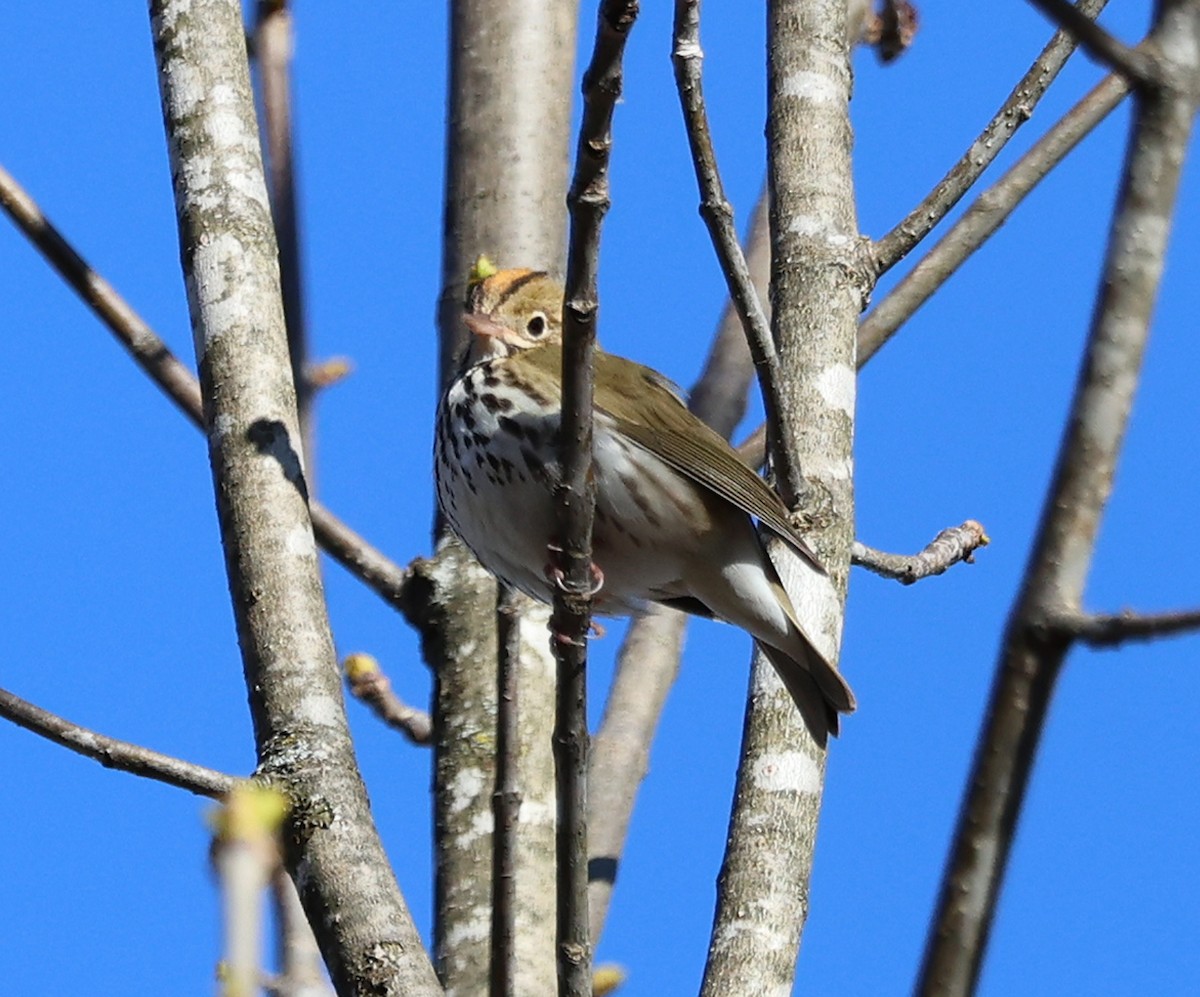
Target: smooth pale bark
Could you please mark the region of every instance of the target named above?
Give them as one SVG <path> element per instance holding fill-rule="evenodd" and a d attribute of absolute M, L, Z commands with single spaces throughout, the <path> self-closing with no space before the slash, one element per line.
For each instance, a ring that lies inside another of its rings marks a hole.
<path fill-rule="evenodd" d="M 152 0 L 150 10 L 179 223 L 181 254 L 191 314 L 223 545 L 255 732 L 260 775 L 280 784 L 292 804 L 284 834 L 288 864 L 334 980 L 340 991 L 431 996 L 440 990 L 376 833 L 350 741 L 308 509 L 298 419 L 280 297 L 278 264 L 250 87 L 241 6 L 234 0 Z"/>
<path fill-rule="evenodd" d="M 449 102 L 441 296 L 438 313 L 440 344 L 439 392 L 451 376 L 465 338 L 462 315 L 466 276 L 481 253 L 500 266 L 527 266 L 562 273 L 565 250 L 567 184 L 577 11 L 575 0 L 456 0 L 451 6 Z M 447 993 L 472 996 L 487 992 L 491 927 L 492 805 L 497 692 L 496 584 L 452 538 L 442 535 L 434 559 L 419 568 L 420 583 L 409 603 L 409 614 L 421 627 L 425 656 L 435 675 L 435 816 L 436 852 L 435 959 Z M 553 993 L 555 985 L 554 938 L 554 785 L 550 733 L 553 724 L 554 664 L 548 641 L 548 609 L 527 602 L 522 616 L 517 747 L 522 801 L 516 830 L 515 937 L 518 993 Z"/>
<path fill-rule="evenodd" d="M 768 7 L 768 154 L 771 206 L 773 331 L 781 354 L 781 401 L 799 435 L 774 445 L 790 447 L 801 476 L 788 489 L 800 497 L 806 533 L 830 572 L 821 578 L 784 552 L 778 559 L 782 578 L 812 639 L 835 660 L 840 638 L 853 532 L 852 450 L 855 396 L 854 334 L 868 283 L 859 253 L 850 164 L 852 138 L 848 115 L 850 83 L 844 0 L 773 0 Z M 719 884 L 718 905 L 702 991 L 704 997 L 772 997 L 791 992 L 799 941 L 809 902 L 809 885 L 823 785 L 826 752 L 810 735 L 766 660 L 756 654 L 728 845 Z"/>

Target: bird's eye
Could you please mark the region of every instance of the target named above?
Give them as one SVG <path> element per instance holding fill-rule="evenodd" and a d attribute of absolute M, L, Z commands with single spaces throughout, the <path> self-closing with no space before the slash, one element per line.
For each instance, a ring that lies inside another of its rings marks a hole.
<path fill-rule="evenodd" d="M 536 312 L 528 321 L 526 325 L 526 331 L 531 338 L 540 338 L 547 332 L 547 321 L 545 315 L 540 312 Z"/>

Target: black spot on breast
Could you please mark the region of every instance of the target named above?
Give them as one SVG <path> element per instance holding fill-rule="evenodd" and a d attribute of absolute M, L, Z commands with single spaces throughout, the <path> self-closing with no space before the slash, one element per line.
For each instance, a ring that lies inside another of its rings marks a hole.
<path fill-rule="evenodd" d="M 520 422 L 508 416 L 499 416 L 498 423 L 500 428 L 511 435 L 518 440 L 525 438 L 527 431 L 526 427 Z"/>

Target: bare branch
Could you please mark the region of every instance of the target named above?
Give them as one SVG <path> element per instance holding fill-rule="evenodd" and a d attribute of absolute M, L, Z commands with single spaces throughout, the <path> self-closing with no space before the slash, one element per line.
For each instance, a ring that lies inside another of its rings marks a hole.
<path fill-rule="evenodd" d="M 496 773 L 492 799 L 493 827 L 491 946 L 489 997 L 517 997 L 516 943 L 516 921 L 517 829 L 522 798 L 519 764 L 519 669 L 521 648 L 519 592 L 504 585 L 498 585 L 496 610 L 498 663 L 497 674 Z"/>
<path fill-rule="evenodd" d="M 851 555 L 852 564 L 862 566 L 875 573 L 908 585 L 927 577 L 943 573 L 950 567 L 959 562 L 973 563 L 975 551 L 991 542 L 981 523 L 969 519 L 961 525 L 943 530 L 918 554 L 909 556 L 892 554 L 877 550 L 855 540 Z"/>
<path fill-rule="evenodd" d="M 280 866 L 275 869 L 271 884 L 276 910 L 276 926 L 279 972 L 265 989 L 275 997 L 334 997 L 333 992 L 326 981 L 323 964 L 317 944 L 300 901 L 296 886 L 287 871 Z"/>
<path fill-rule="evenodd" d="M 465 338 L 463 319 L 465 281 L 481 253 L 505 264 L 562 273 L 566 234 L 565 192 L 569 177 L 578 0 L 455 0 L 450 4 L 449 87 L 446 126 L 447 162 L 438 328 L 441 390 L 454 378 Z M 420 620 L 424 655 L 435 676 L 435 892 L 434 937 L 439 974 L 448 993 L 485 994 L 489 978 L 492 881 L 479 870 L 490 870 L 492 854 L 492 788 L 495 779 L 493 731 L 497 712 L 496 592 L 493 578 L 443 532 L 432 559 L 419 564 L 408 616 Z M 516 961 L 519 993 L 552 994 L 556 987 L 555 926 L 555 816 L 553 747 L 546 733 L 554 721 L 554 662 L 547 638 L 549 609 L 527 603 L 521 618 L 519 752 L 524 800 L 517 842 Z"/>
<path fill-rule="evenodd" d="M 264 889 L 280 862 L 279 829 L 287 808 L 286 798 L 277 788 L 246 782 L 234 786 L 212 817 L 215 828 L 211 854 L 221 890 L 224 937 L 221 968 L 222 992 L 226 997 L 252 997 L 258 990 L 263 965 Z"/>
<path fill-rule="evenodd" d="M 1200 628 L 1200 609 L 1193 609 L 1152 614 L 1141 614 L 1128 610 L 1115 614 L 1061 613 L 1055 615 L 1050 622 L 1053 628 L 1093 648 L 1112 648 L 1135 640 L 1150 640 L 1192 633 Z"/>
<path fill-rule="evenodd" d="M 716 161 L 702 90 L 702 53 L 699 28 L 699 0 L 675 0 L 672 61 L 700 195 L 700 213 L 708 229 L 732 303 L 742 323 L 759 380 L 768 426 L 775 426 L 783 438 L 791 439 L 794 434 L 788 417 L 780 405 L 780 364 L 766 314 L 753 284 L 734 224 L 732 207 L 725 194 Z M 777 486 L 788 508 L 795 507 L 801 488 L 798 468 L 792 465 L 786 447 L 776 451 L 780 462 L 775 468 Z"/>
<path fill-rule="evenodd" d="M 99 317 L 139 365 L 197 428 L 204 428 L 199 384 L 193 374 L 107 281 L 92 268 L 42 213 L 34 201 L 1 166 L 0 171 L 0 205 L 64 280 Z M 330 556 L 389 603 L 400 609 L 410 570 L 397 565 L 318 502 L 310 498 L 309 509 L 316 540 Z"/>
<path fill-rule="evenodd" d="M 378 718 L 389 726 L 401 732 L 411 742 L 421 745 L 429 745 L 433 739 L 433 727 L 431 718 L 427 712 L 406 704 L 395 692 L 389 679 L 374 656 L 363 653 L 354 653 L 346 656 L 342 663 L 342 669 L 346 677 L 348 688 L 352 695 L 374 712 Z"/>
<path fill-rule="evenodd" d="M 872 253 L 877 273 L 883 274 L 910 252 L 942 219 L 966 193 L 1000 152 L 1018 128 L 1026 121 L 1075 48 L 1077 43 L 1071 33 L 1059 32 L 1054 36 L 1027 73 L 1018 83 L 993 118 L 955 165 L 920 204 L 888 234 L 873 244 Z M 1107 0 L 1080 0 L 1079 11 L 1094 18 L 1106 4 Z"/>
<path fill-rule="evenodd" d="M 76 724 L 36 706 L 6 690 L 0 689 L 0 715 L 26 729 L 105 766 L 171 785 L 199 795 L 216 798 L 229 790 L 236 781 L 232 776 L 128 742 L 112 738 Z"/>
<path fill-rule="evenodd" d="M 890 338 L 1008 218 L 1020 203 L 1054 167 L 1066 157 L 1085 136 L 1117 106 L 1128 92 L 1128 84 L 1119 76 L 1108 76 L 1057 123 L 992 187 L 981 195 L 932 249 L 872 311 L 861 323 L 858 332 L 858 364 L 861 369 Z"/>
<path fill-rule="evenodd" d="M 631 625 L 617 657 L 617 668 L 591 755 L 589 774 L 589 916 L 593 946 L 597 943 L 605 921 L 637 791 L 647 771 L 649 754 L 665 701 L 678 673 L 687 616 L 658 606 L 639 616 Z M 720 321 L 706 365 L 689 396 L 689 410 L 727 438 L 744 414 L 748 389 L 755 375 L 737 309 L 729 302 Z M 770 249 L 766 196 L 764 190 L 756 206 L 744 250 L 756 290 L 764 300 L 769 273 Z"/>
<path fill-rule="evenodd" d="M 1039 9 L 1063 31 L 1069 33 L 1092 57 L 1123 77 L 1132 85 L 1148 84 L 1156 81 L 1154 61 L 1142 52 L 1128 46 L 1112 35 L 1068 0 L 1028 0 L 1031 4 Z"/>
<path fill-rule="evenodd" d="M 202 386 L 216 504 L 261 773 L 283 786 L 293 806 L 287 818 L 288 868 L 304 872 L 298 880 L 302 900 L 336 986 L 342 991 L 432 995 L 442 992 L 376 831 L 349 733 L 310 522 L 293 383 L 280 298 L 276 244 L 270 218 L 247 63 L 240 3 L 235 0 L 150 0 L 151 25 L 172 174 L 182 260 Z"/>
<path fill-rule="evenodd" d="M 1086 353 L 1028 569 L 1003 641 L 988 712 L 979 740 L 929 936 L 916 993 L 941 997 L 964 997 L 974 991 L 1014 835 L 1055 682 L 1073 640 L 1070 633 L 1047 628 L 1046 621 L 1081 612 L 1082 595 L 1137 384 L 1162 269 L 1184 154 L 1193 126 L 1198 96 L 1195 81 L 1200 75 L 1200 6 L 1185 0 L 1166 0 L 1157 7 L 1161 17 L 1150 38 L 1163 58 L 1163 79 L 1181 81 L 1178 90 L 1166 85 L 1139 91 L 1118 202 Z"/>
<path fill-rule="evenodd" d="M 264 148 L 272 216 L 279 250 L 280 283 L 291 364 L 297 391 L 297 402 L 310 488 L 314 477 L 315 443 L 312 408 L 315 398 L 314 385 L 306 375 L 309 364 L 309 347 L 304 308 L 304 283 L 297 203 L 292 117 L 291 65 L 294 49 L 294 26 L 289 0 L 258 0 L 253 47 L 259 85 L 265 137 Z"/>
<path fill-rule="evenodd" d="M 594 585 L 591 546 L 595 497 L 592 476 L 593 410 L 595 329 L 598 308 L 597 281 L 601 223 L 609 205 L 608 171 L 612 115 L 622 87 L 624 46 L 638 13 L 638 0 L 601 0 L 592 57 L 583 80 L 584 109 L 576 151 L 575 172 L 567 197 L 570 222 L 563 316 L 562 400 L 560 456 L 563 477 L 556 491 L 563 580 L 555 594 L 552 625 L 558 668 L 557 710 L 554 735 L 558 794 L 558 956 L 560 997 L 587 997 L 591 991 L 591 951 L 588 914 L 586 644 Z"/>
<path fill-rule="evenodd" d="M 605 922 L 638 790 L 648 770 L 649 754 L 669 691 L 678 674 L 687 616 L 677 611 L 656 607 L 639 616 L 632 624 L 618 653 L 618 665 L 591 752 L 588 793 L 589 821 L 589 907 L 590 937 L 595 946 Z"/>
<path fill-rule="evenodd" d="M 767 125 L 772 249 L 771 282 L 772 327 L 785 377 L 780 404 L 792 414 L 795 438 L 770 435 L 773 451 L 790 446 L 794 463 L 803 470 L 804 511 L 816 512 L 809 535 L 829 571 L 828 578 L 804 569 L 794 557 L 779 553 L 780 576 L 795 605 L 805 607 L 804 628 L 824 654 L 834 661 L 843 621 L 854 513 L 850 473 L 855 388 L 853 332 L 874 273 L 863 273 L 854 208 L 848 113 L 850 83 L 845 0 L 772 0 L 768 5 L 768 102 Z M 737 993 L 745 997 L 792 992 L 796 954 L 805 918 L 825 768 L 824 733 L 804 723 L 764 656 L 755 654 L 734 803 L 702 993 L 706 997 Z"/>

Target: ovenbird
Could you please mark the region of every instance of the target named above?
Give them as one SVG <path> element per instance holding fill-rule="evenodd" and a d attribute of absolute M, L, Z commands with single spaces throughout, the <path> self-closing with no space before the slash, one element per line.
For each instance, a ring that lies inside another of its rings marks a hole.
<path fill-rule="evenodd" d="M 815 571 L 824 570 L 790 522 L 785 506 L 764 480 L 743 464 L 726 441 L 689 412 L 669 382 L 654 370 L 597 349 L 595 356 L 593 469 L 596 500 L 592 553 L 599 587 L 592 606 L 599 614 L 627 614 L 653 602 L 733 623 L 754 636 L 777 671 L 817 740 L 837 731 L 838 714 L 854 711 L 854 695 L 838 671 L 810 642 L 755 529 L 752 516 L 797 551 Z M 436 420 L 435 463 L 439 506 L 446 519 L 483 565 L 502 580 L 542 602 L 553 601 L 556 518 L 552 497 L 559 478 L 558 452 L 561 400 L 561 286 L 543 272 L 512 268 L 478 279 L 469 290 L 465 322 L 472 336 L 460 370 L 441 401 Z"/>

